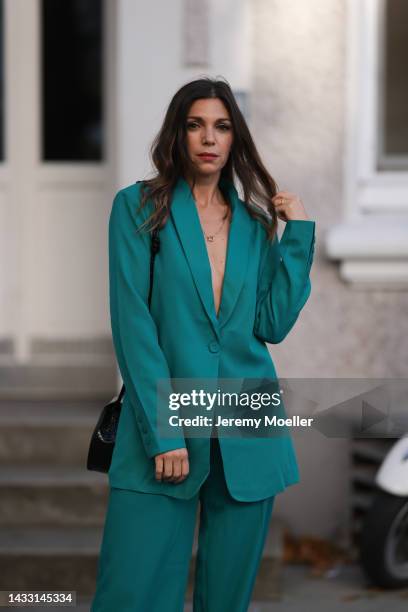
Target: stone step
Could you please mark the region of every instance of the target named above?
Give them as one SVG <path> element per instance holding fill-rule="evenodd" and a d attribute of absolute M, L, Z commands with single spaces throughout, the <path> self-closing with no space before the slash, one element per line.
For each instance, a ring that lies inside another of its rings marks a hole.
<path fill-rule="evenodd" d="M 109 492 L 108 475 L 87 470 L 45 465 L 47 466 L 22 467 L 6 466 L 0 474 L 0 526 L 5 527 L 10 526 L 18 529 L 27 525 L 37 526 L 37 528 L 54 526 L 58 528 L 64 525 L 74 528 L 83 527 L 102 527 L 105 518 Z M 272 521 L 275 529 L 270 529 L 265 545 L 265 553 L 272 557 L 281 557 L 283 523 L 277 518 Z M 193 550 L 196 550 L 198 531 L 199 509 L 198 505 Z"/>
<path fill-rule="evenodd" d="M 4 526 L 21 525 L 62 525 L 102 525 L 108 498 L 108 475 L 80 468 L 47 465 L 30 467 L 12 466 L 5 466 L 0 473 L 0 525 Z"/>
<path fill-rule="evenodd" d="M 0 590 L 75 590 L 78 597 L 91 597 L 94 592 L 97 568 L 97 563 L 102 537 L 102 529 L 95 527 L 64 526 L 60 528 L 54 527 L 9 527 L 0 529 L 0 565 L 3 569 L 0 573 Z M 254 599 L 270 601 L 280 599 L 281 593 L 282 523 L 278 520 L 272 520 L 269 534 L 254 591 Z M 190 565 L 189 578 L 186 599 L 191 601 L 197 549 L 196 535 Z"/>
<path fill-rule="evenodd" d="M 97 559 L 102 531 L 96 528 L 74 527 L 64 526 L 60 528 L 32 527 L 0 529 L 0 564 L 2 568 L 0 575 L 0 590 L 75 590 L 79 594 L 91 595 L 96 577 Z"/>
<path fill-rule="evenodd" d="M 53 363 L 51 358 L 44 359 L 43 362 L 31 363 L 27 365 L 0 364 L 0 399 L 59 399 L 63 398 L 70 399 L 91 399 L 100 398 L 101 400 L 115 392 L 117 384 L 117 372 L 112 358 L 103 358 L 98 361 L 93 357 L 93 361 L 89 362 L 89 359 L 80 360 L 77 355 L 72 358 L 73 363 Z"/>
<path fill-rule="evenodd" d="M 101 401 L 68 401 L 40 400 L 36 401 L 0 400 L 0 461 L 2 465 L 24 465 L 29 464 L 74 465 L 85 467 L 91 436 L 103 408 L 113 397 L 108 395 Z"/>

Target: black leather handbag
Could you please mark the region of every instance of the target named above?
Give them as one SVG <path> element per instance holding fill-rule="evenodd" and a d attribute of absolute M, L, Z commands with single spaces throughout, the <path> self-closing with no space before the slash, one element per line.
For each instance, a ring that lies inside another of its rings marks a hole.
<path fill-rule="evenodd" d="M 104 407 L 99 418 L 91 437 L 87 461 L 87 469 L 89 470 L 107 473 L 110 467 L 113 453 L 119 419 L 121 411 L 122 401 L 125 391 L 125 386 L 122 385 L 119 395 Z M 150 281 L 150 286 L 148 300 L 150 310 L 153 282 L 154 260 L 156 255 L 160 248 L 159 230 L 156 227 L 151 233 Z"/>

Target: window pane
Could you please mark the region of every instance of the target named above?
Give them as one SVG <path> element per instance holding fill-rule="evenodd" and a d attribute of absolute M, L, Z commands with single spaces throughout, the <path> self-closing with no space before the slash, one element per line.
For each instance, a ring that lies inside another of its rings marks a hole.
<path fill-rule="evenodd" d="M 5 130 L 4 129 L 4 62 L 4 11 L 3 0 L 0 0 L 0 160 L 4 161 L 5 157 L 4 134 Z"/>
<path fill-rule="evenodd" d="M 47 161 L 78 161 L 85 160 L 100 161 L 103 157 L 103 139 L 104 135 L 103 114 L 103 0 L 42 0 L 42 158 Z"/>
<path fill-rule="evenodd" d="M 408 72 L 407 68 L 408 48 L 408 0 L 387 0 L 385 17 L 384 98 L 383 121 L 383 150 L 384 164 L 388 169 L 408 169 Z"/>

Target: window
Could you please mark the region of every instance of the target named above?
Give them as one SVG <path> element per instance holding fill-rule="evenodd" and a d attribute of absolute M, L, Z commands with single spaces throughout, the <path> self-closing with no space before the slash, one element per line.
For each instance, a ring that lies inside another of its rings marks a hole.
<path fill-rule="evenodd" d="M 5 121 L 4 110 L 4 64 L 4 5 L 3 0 L 0 0 L 0 160 L 4 161 L 5 157 L 4 130 Z"/>
<path fill-rule="evenodd" d="M 344 218 L 325 233 L 325 244 L 327 257 L 340 261 L 340 274 L 343 279 L 360 287 L 378 289 L 406 289 L 408 285 L 408 76 L 406 69 L 406 59 L 408 44 L 408 0 L 347 0 L 348 23 L 346 28 L 347 70 L 346 123 L 344 179 Z"/>
<path fill-rule="evenodd" d="M 407 68 L 408 46 L 408 2 L 404 0 L 387 0 L 384 8 L 382 56 L 383 72 L 383 81 L 381 89 L 380 122 L 380 135 L 378 169 L 397 170 L 408 170 L 408 75 Z"/>
<path fill-rule="evenodd" d="M 60 3 L 53 0 L 42 0 L 41 13 L 42 30 L 41 35 L 42 51 L 41 55 L 42 77 L 41 87 L 42 93 L 42 160 L 47 161 L 102 161 L 104 154 L 103 91 L 103 0 L 64 0 Z"/>

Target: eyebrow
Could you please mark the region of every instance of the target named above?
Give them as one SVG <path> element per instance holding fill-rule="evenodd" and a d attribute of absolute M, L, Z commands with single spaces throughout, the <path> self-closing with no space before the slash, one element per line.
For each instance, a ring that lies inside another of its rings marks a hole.
<path fill-rule="evenodd" d="M 203 118 L 199 116 L 190 115 L 186 118 L 197 119 L 202 121 L 203 119 Z M 230 121 L 230 119 L 226 117 L 223 117 L 216 119 L 216 121 Z"/>

